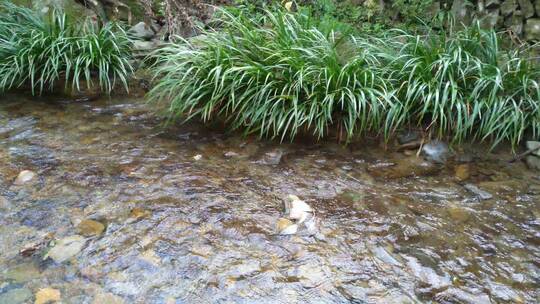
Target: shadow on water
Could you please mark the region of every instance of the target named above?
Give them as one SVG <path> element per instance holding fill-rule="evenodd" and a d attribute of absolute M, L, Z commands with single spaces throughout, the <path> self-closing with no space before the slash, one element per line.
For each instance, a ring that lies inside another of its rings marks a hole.
<path fill-rule="evenodd" d="M 0 303 L 30 303 L 39 289 L 48 287 L 59 290 L 64 303 L 309 303 L 415 303 L 534 303 L 538 299 L 540 279 L 540 176 L 521 163 L 508 164 L 508 150 L 487 154 L 483 148 L 470 148 L 468 163 L 459 163 L 454 156 L 444 165 L 432 163 L 409 152 L 394 152 L 373 144 L 354 144 L 344 147 L 334 143 L 277 143 L 225 133 L 219 126 L 210 130 L 194 123 L 164 128 L 141 101 L 127 99 L 78 102 L 32 100 L 19 95 L 7 95 L 0 100 Z M 298 195 L 316 210 L 318 234 L 275 235 L 276 220 L 282 216 L 282 201 L 289 193 Z M 81 247 L 63 262 L 43 258 L 53 243 L 80 233 Z M 22 170 L 35 171 L 36 177 L 20 186 L 13 182 Z M 469 183 L 493 196 L 483 200 L 465 187 Z"/>

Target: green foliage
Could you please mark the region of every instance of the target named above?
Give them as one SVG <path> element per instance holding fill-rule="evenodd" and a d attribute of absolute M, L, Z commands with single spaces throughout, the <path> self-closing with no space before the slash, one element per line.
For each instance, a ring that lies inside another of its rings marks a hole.
<path fill-rule="evenodd" d="M 419 124 L 425 121 L 440 136 L 451 134 L 456 141 L 471 137 L 479 139 L 493 138 L 495 144 L 503 140 L 508 140 L 515 144 L 520 141 L 527 130 L 531 130 L 537 135 L 540 130 L 540 88 L 538 82 L 540 78 L 540 68 L 527 58 L 527 49 L 518 49 L 508 52 L 503 51 L 499 46 L 500 38 L 494 31 L 484 31 L 478 24 L 467 28 L 423 36 L 403 35 L 397 38 L 397 53 L 390 53 L 394 59 L 388 61 L 392 73 L 389 77 L 395 78 L 398 89 L 397 94 L 409 119 L 417 119 L 411 123 Z"/>
<path fill-rule="evenodd" d="M 350 37 L 333 32 L 325 33 L 314 26 L 309 16 L 278 11 L 267 11 L 263 24 L 244 15 L 222 14 L 226 32 L 209 32 L 194 45 L 186 41 L 170 45 L 156 54 L 156 85 L 150 93 L 151 100 L 169 103 L 169 112 L 172 119 L 182 117 L 199 117 L 206 121 L 218 118 L 225 119 L 233 127 L 271 137 L 292 138 L 300 132 L 309 131 L 319 138 L 327 135 L 330 129 L 336 129 L 347 139 L 370 132 L 388 137 L 399 129 L 411 126 L 423 127 L 439 136 L 449 135 L 455 142 L 465 138 L 492 139 L 496 143 L 506 139 L 516 144 L 528 130 L 540 135 L 540 108 L 539 68 L 525 57 L 527 50 L 502 51 L 499 46 L 499 37 L 494 32 L 481 30 L 479 26 L 424 36 L 411 35 L 401 31 L 387 31 L 385 37 L 367 36 Z"/>
<path fill-rule="evenodd" d="M 103 91 L 110 92 L 118 80 L 127 88 L 127 78 L 132 72 L 132 68 L 129 62 L 130 54 L 130 42 L 123 30 L 114 24 L 108 24 L 101 27 L 89 21 L 82 22 L 69 19 L 62 11 L 55 11 L 47 15 L 41 15 L 29 9 L 11 4 L 7 2 L 2 2 L 0 10 L 0 91 L 6 90 L 28 84 L 32 87 L 32 93 L 41 93 L 45 90 L 53 90 L 54 85 L 60 81 L 64 81 L 67 87 L 70 83 L 73 88 L 80 90 L 81 82 L 85 81 L 88 87 L 96 85 L 92 82 L 97 78 L 98 84 Z"/>

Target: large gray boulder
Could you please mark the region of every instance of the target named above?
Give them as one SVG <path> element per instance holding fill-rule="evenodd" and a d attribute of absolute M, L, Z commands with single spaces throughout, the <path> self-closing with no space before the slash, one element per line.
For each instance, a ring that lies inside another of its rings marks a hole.
<path fill-rule="evenodd" d="M 532 18 L 527 20 L 524 29 L 525 35 L 525 39 L 531 41 L 540 41 L 540 18 Z"/>

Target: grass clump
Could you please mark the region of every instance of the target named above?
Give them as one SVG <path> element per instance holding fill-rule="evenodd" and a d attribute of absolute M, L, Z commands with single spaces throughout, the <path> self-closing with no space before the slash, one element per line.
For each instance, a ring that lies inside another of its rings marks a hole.
<path fill-rule="evenodd" d="M 422 127 L 440 137 L 448 136 L 455 141 L 471 138 L 484 140 L 491 139 L 495 144 L 506 139 L 516 145 L 529 130 L 538 136 L 540 129 L 540 108 L 539 69 L 527 55 L 527 49 L 504 51 L 499 46 L 500 37 L 494 32 L 483 30 L 478 26 L 423 36 L 409 34 L 402 31 L 387 31 L 383 37 L 365 36 L 354 37 L 318 28 L 307 15 L 268 10 L 264 18 L 251 19 L 241 14 L 222 13 L 223 32 L 209 31 L 201 38 L 191 41 L 181 40 L 156 53 L 156 84 L 149 94 L 151 100 L 168 103 L 170 118 L 199 117 L 206 121 L 218 118 L 229 122 L 232 127 L 270 137 L 293 138 L 300 132 L 310 132 L 319 138 L 326 136 L 333 128 L 345 140 L 370 132 L 388 137 L 401 128 Z"/>
<path fill-rule="evenodd" d="M 284 12 L 268 13 L 264 26 L 242 15 L 236 16 L 223 12 L 224 32 L 209 32 L 195 46 L 188 41 L 172 44 L 157 53 L 156 73 L 159 80 L 150 93 L 151 99 L 170 101 L 170 112 L 174 117 L 187 113 L 190 117 L 199 116 L 206 120 L 218 117 L 225 118 L 235 128 L 240 128 L 266 136 L 294 136 L 302 129 L 312 130 L 319 138 L 327 134 L 330 125 L 335 124 L 342 126 L 349 137 L 362 130 L 378 126 L 382 121 L 385 108 L 392 103 L 393 96 L 387 80 L 383 77 L 377 57 L 365 50 L 350 45 L 351 41 L 334 33 L 327 35 L 309 25 L 309 21 Z M 340 47 L 350 51 L 340 52 Z"/>
<path fill-rule="evenodd" d="M 131 55 L 130 48 L 130 42 L 125 33 L 120 27 L 112 23 L 101 26 L 89 20 L 81 21 L 72 20 L 61 11 L 56 10 L 48 14 L 40 14 L 30 9 L 2 1 L 0 5 L 0 92 L 30 84 L 33 94 L 41 94 L 44 90 L 52 91 L 56 83 L 63 81 L 66 87 L 70 86 L 74 89 L 81 90 L 81 85 L 85 82 L 87 87 L 99 86 L 102 91 L 110 92 L 119 81 L 127 90 L 127 78 L 133 72 L 129 60 Z"/>

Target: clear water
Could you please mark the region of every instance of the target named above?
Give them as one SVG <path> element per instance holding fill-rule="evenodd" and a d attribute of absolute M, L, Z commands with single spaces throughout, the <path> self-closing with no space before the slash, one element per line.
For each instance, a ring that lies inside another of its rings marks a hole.
<path fill-rule="evenodd" d="M 454 177 L 455 163 L 453 156 L 446 165 L 431 164 L 419 158 L 365 141 L 345 147 L 329 142 L 284 144 L 224 133 L 219 126 L 209 129 L 194 123 L 165 128 L 141 101 L 129 99 L 74 103 L 9 95 L 0 99 L 0 303 L 32 302 L 36 291 L 45 287 L 59 289 L 63 303 L 477 303 L 536 303 L 540 296 L 540 176 L 521 163 L 508 164 L 509 150 L 487 153 L 483 147 L 469 147 L 471 183 L 492 194 L 494 198 L 480 201 Z M 319 232 L 313 236 L 301 232 L 293 236 L 276 236 L 274 225 L 282 214 L 283 200 L 289 194 L 297 194 L 315 209 Z M 61 264 L 44 258 L 49 241 L 77 234 L 76 224 L 85 219 L 94 219 L 107 225 L 103 235 L 88 238 L 85 247 L 73 258 Z M 12 183 L 22 169 L 37 172 L 37 178 L 19 187 Z M 38 244 L 33 254 L 23 256 L 19 252 L 30 244 Z"/>

